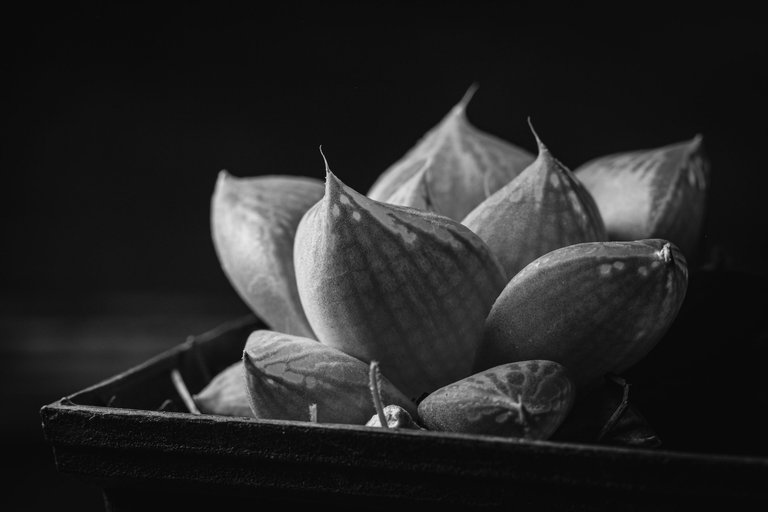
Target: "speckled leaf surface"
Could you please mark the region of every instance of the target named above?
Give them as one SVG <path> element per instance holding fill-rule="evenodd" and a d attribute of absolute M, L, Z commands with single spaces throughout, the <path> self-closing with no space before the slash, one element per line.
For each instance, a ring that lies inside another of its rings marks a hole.
<path fill-rule="evenodd" d="M 552 361 L 537 360 L 511 363 L 488 369 L 446 386 L 432 393 L 419 403 L 419 414 L 423 423 L 432 430 L 470 433 L 532 439 L 548 439 L 570 412 L 575 396 L 575 387 L 568 377 L 565 368 Z"/>
<path fill-rule="evenodd" d="M 581 242 L 606 241 L 607 236 L 604 224 L 593 198 L 569 169 L 557 160 L 537 136 L 539 151 L 538 158 L 517 177 L 482 202 L 461 221 L 484 240 L 499 260 L 510 278 L 536 258 L 552 250 Z"/>
<path fill-rule="evenodd" d="M 420 210 L 377 202 L 349 188 L 328 170 L 325 197 L 305 215 L 297 231 L 295 251 L 297 282 L 302 304 L 310 324 L 321 342 L 367 362 L 379 360 L 383 372 L 404 392 L 412 398 L 469 375 L 487 314 L 507 280 L 502 268 L 483 241 L 463 225 L 446 217 Z"/>
<path fill-rule="evenodd" d="M 703 138 L 699 135 L 688 141 L 653 149 L 618 153 L 596 158 L 582 165 L 575 170 L 577 176 L 592 194 L 601 212 L 612 240 L 630 240 L 650 238 L 662 238 L 673 241 L 691 261 L 696 257 L 705 215 L 710 176 L 710 163 L 703 149 Z"/>
<path fill-rule="evenodd" d="M 265 330 L 258 330 L 249 335 L 243 355 L 248 392 L 253 413 L 256 418 L 310 421 L 310 406 L 316 407 L 318 423 L 365 424 L 375 411 L 369 384 L 369 366 L 361 361 L 340 351 L 311 339 Z M 396 388 L 382 375 L 381 393 L 384 403 L 398 405 L 416 415 L 415 405 Z"/>
<path fill-rule="evenodd" d="M 567 368 L 578 386 L 589 384 L 609 372 L 620 373 L 638 361 L 649 352 L 671 325 L 685 297 L 688 275 L 686 260 L 677 247 L 664 240 L 652 239 L 632 242 L 597 242 L 577 244 L 552 251 L 530 263 L 510 281 L 495 303 L 486 323 L 486 334 L 476 364 L 481 368 L 513 361 L 531 359 L 547 359 L 559 362 Z"/>

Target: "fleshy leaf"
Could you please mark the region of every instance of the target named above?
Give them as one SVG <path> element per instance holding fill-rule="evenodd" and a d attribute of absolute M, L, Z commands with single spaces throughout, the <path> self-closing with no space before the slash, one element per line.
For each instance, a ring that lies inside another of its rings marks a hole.
<path fill-rule="evenodd" d="M 601 212 L 611 240 L 630 240 L 652 238 L 663 238 L 675 243 L 692 263 L 698 258 L 710 179 L 710 163 L 703 149 L 702 136 L 698 135 L 691 140 L 654 149 L 618 153 L 597 158 L 582 165 L 574 171 L 593 196 Z"/>
<path fill-rule="evenodd" d="M 548 439 L 570 412 L 575 396 L 575 388 L 563 367 L 554 361 L 534 360 L 511 363 L 488 369 L 446 386 L 430 394 L 419 403 L 418 410 L 420 419 L 428 429 L 433 430 L 536 439 Z"/>
<path fill-rule="evenodd" d="M 311 339 L 265 330 L 258 330 L 249 335 L 243 356 L 246 372 L 247 388 L 252 412 L 256 418 L 304 421 L 310 421 L 310 407 L 315 406 L 317 422 L 364 425 L 375 411 L 369 387 L 367 364 L 338 350 Z M 387 403 L 398 405 L 416 415 L 415 405 L 382 374 L 381 395 Z"/>
<path fill-rule="evenodd" d="M 539 149 L 538 158 L 518 176 L 476 207 L 462 222 L 484 240 L 499 260 L 510 278 L 536 258 L 552 250 L 582 242 L 606 241 L 607 236 L 604 224 L 592 197 L 570 170 L 553 157 L 534 131 Z"/>
<path fill-rule="evenodd" d="M 577 387 L 590 386 L 610 373 L 620 374 L 643 358 L 664 335 L 677 315 L 687 290 L 688 272 L 685 258 L 675 245 L 665 240 L 651 239 L 625 242 L 588 242 L 557 249 L 537 258 L 512 278 L 496 301 L 486 321 L 486 332 L 476 363 L 477 370 L 507 362 L 530 359 L 545 359 L 558 362 L 567 368 Z"/>
<path fill-rule="evenodd" d="M 534 158 L 529 152 L 506 141 L 477 129 L 467 119 L 466 108 L 476 88 L 472 87 L 461 101 L 402 158 L 383 172 L 367 193 L 371 199 L 398 205 L 426 209 L 460 221 L 477 205 L 520 173 Z"/>
<path fill-rule="evenodd" d="M 416 397 L 470 374 L 473 360 L 482 334 L 484 320 L 506 281 L 502 268 L 483 241 L 463 225 L 446 217 L 425 211 L 377 202 L 349 188 L 327 169 L 325 197 L 307 212 L 298 227 L 295 250 L 297 285 L 305 313 L 319 341 L 349 354 L 367 363 L 378 360 L 390 380 L 410 397 Z"/>
<path fill-rule="evenodd" d="M 194 396 L 194 400 L 201 413 L 230 416 L 253 417 L 249 403 L 245 377 L 242 361 L 238 361 L 226 368 L 214 377 L 199 393 Z"/>
<path fill-rule="evenodd" d="M 214 246 L 223 270 L 240 297 L 270 328 L 291 334 L 314 337 L 301 307 L 296 287 L 293 254 L 295 231 L 304 213 L 322 197 L 324 189 L 322 181 L 310 178 L 278 175 L 247 178 L 236 178 L 223 171 L 219 175 L 211 205 L 211 227 Z"/>

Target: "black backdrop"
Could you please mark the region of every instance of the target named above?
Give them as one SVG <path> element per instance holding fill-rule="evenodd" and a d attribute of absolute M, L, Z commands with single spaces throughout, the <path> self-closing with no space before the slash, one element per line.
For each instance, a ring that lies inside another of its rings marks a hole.
<path fill-rule="evenodd" d="M 170 326 L 165 303 L 160 318 L 141 325 L 149 331 L 131 331 L 131 311 L 96 332 L 88 320 L 49 316 L 64 309 L 82 315 L 94 311 L 93 299 L 112 293 L 185 294 L 223 298 L 222 316 L 245 309 L 219 268 L 210 238 L 209 204 L 217 174 L 223 168 L 238 176 L 279 173 L 324 177 L 320 145 L 337 177 L 361 192 L 445 115 L 473 82 L 480 86 L 467 111 L 473 125 L 532 151 L 536 148 L 526 120 L 529 116 L 543 140 L 562 162 L 573 168 L 593 157 L 613 152 L 660 146 L 702 134 L 714 173 L 705 234 L 709 245 L 722 247 L 729 267 L 765 275 L 768 236 L 766 147 L 768 25 L 746 14 L 697 17 L 700 9 L 674 12 L 648 5 L 626 12 L 535 11 L 510 2 L 505 9 L 479 3 L 422 7 L 376 2 L 318 6 L 285 3 L 281 11 L 191 1 L 162 4 L 71 3 L 55 9 L 34 5 L 3 11 L 0 21 L 2 95 L 0 117 L 0 228 L 0 347 L 4 450 L 20 455 L 13 467 L 32 469 L 22 482 L 11 485 L 19 500 L 86 505 L 74 486 L 54 474 L 50 449 L 41 441 L 39 406 L 120 371 L 207 325 L 210 316 L 191 324 Z M 730 292 L 736 287 L 722 286 L 702 295 L 687 317 L 707 319 L 688 337 L 695 352 L 699 333 L 729 343 L 757 332 L 745 318 L 765 318 L 765 290 L 758 290 L 758 303 Z M 673 441 L 690 437 L 689 423 L 700 411 L 733 398 L 728 388 L 714 399 L 709 394 L 693 401 L 680 390 L 683 407 L 656 413 L 682 426 L 666 430 Z M 714 430 L 737 427 L 727 415 L 694 438 L 701 446 L 717 438 L 724 447 L 731 438 L 708 435 Z M 90 510 L 101 509 L 97 493 L 89 489 Z M 753 439 L 764 437 L 761 423 L 752 422 Z M 36 472 L 44 463 L 48 477 Z"/>
<path fill-rule="evenodd" d="M 763 155 L 766 136 L 766 29 L 747 17 L 695 20 L 687 13 L 652 16 L 581 19 L 564 12 L 550 19 L 511 8 L 424 9 L 380 3 L 319 7 L 293 5 L 278 13 L 189 2 L 163 7 L 76 4 L 56 12 L 28 9 L 4 17 L 4 82 L 12 87 L 3 100 L 3 261 L 0 271 L 4 289 L 13 293 L 78 295 L 107 290 L 181 290 L 229 293 L 229 286 L 218 266 L 209 236 L 209 199 L 220 168 L 242 176 L 277 172 L 322 177 L 321 144 L 334 172 L 346 183 L 364 191 L 379 173 L 403 154 L 458 101 L 472 82 L 480 85 L 467 113 L 475 126 L 533 151 L 535 147 L 525 119 L 530 116 L 544 142 L 565 164 L 574 167 L 597 155 L 678 142 L 701 133 L 714 166 L 707 240 L 727 248 L 733 265 L 754 270 L 763 263 L 768 229 L 768 215 L 762 213 L 766 174 Z"/>

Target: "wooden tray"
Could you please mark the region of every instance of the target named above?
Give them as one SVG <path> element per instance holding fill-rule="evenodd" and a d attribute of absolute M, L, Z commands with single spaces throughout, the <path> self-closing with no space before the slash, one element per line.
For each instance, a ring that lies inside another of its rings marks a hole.
<path fill-rule="evenodd" d="M 219 371 L 240 358 L 248 333 L 263 326 L 257 318 L 249 315 L 192 338 L 141 365 L 41 408 L 43 431 L 52 448 L 58 470 L 102 487 L 107 510 L 218 510 L 230 506 L 248 506 L 249 510 L 289 503 L 311 507 L 331 505 L 337 510 L 413 510 L 435 505 L 442 509 L 483 510 L 593 510 L 675 510 L 717 505 L 739 510 L 768 506 L 768 457 L 711 455 L 655 449 L 621 448 L 587 444 L 525 441 L 494 437 L 428 432 L 386 430 L 372 427 L 248 419 L 186 413 L 172 378 L 175 369 L 193 393 L 199 391 Z"/>

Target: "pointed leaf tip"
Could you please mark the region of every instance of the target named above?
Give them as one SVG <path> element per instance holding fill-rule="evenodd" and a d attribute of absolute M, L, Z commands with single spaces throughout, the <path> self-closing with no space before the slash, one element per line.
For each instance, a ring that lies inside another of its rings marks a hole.
<path fill-rule="evenodd" d="M 223 169 L 218 172 L 216 181 L 218 185 L 223 185 L 225 184 L 233 178 L 233 175 L 229 173 L 226 169 Z"/>
<path fill-rule="evenodd" d="M 544 144 L 536 131 L 534 127 L 530 116 L 528 116 L 527 121 L 530 129 L 535 138 L 538 148 L 540 154 L 546 152 L 548 153 L 549 151 L 545 144 Z"/>
<path fill-rule="evenodd" d="M 703 140 L 703 136 L 701 133 L 697 133 L 692 139 L 690 145 L 693 150 L 697 150 L 702 146 Z"/>
<path fill-rule="evenodd" d="M 328 161 L 323 151 L 322 144 L 318 146 L 318 148 L 324 163 L 326 175 L 330 174 L 331 173 Z"/>
<path fill-rule="evenodd" d="M 457 106 L 461 109 L 465 110 L 477 91 L 479 87 L 478 82 L 473 82 L 469 87 L 460 101 Z"/>
<path fill-rule="evenodd" d="M 324 162 L 325 167 L 326 179 L 326 195 L 328 195 L 329 191 L 335 188 L 338 188 L 342 185 L 339 179 L 335 176 L 331 170 L 327 159 L 324 153 L 321 144 L 319 150 Z"/>

